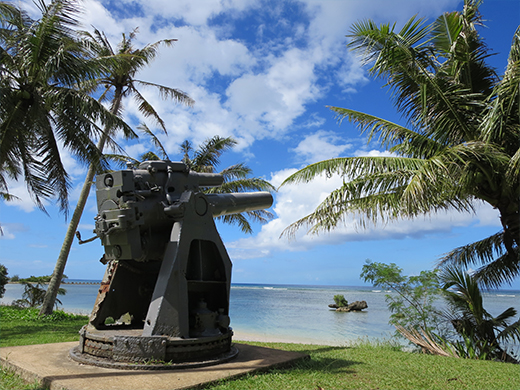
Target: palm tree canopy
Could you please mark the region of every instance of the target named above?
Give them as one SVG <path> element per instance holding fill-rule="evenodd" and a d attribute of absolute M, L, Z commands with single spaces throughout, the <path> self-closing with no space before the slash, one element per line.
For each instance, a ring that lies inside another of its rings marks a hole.
<path fill-rule="evenodd" d="M 352 28 L 349 46 L 371 64 L 370 73 L 385 80 L 392 93 L 393 102 L 406 121 L 404 126 L 361 112 L 339 107 L 330 107 L 340 121 L 347 120 L 357 125 L 360 131 L 392 153 L 392 157 L 352 157 L 332 159 L 309 165 L 287 178 L 282 185 L 309 181 L 319 175 L 339 174 L 344 178 L 343 185 L 334 191 L 309 215 L 295 222 L 285 230 L 285 234 L 293 235 L 297 229 L 307 225 L 312 233 L 333 229 L 349 214 L 357 215 L 362 226 L 369 222 L 381 222 L 430 214 L 445 210 L 472 211 L 476 201 L 486 202 L 499 211 L 503 230 L 494 238 L 492 249 L 473 244 L 460 248 L 442 258 L 443 263 L 478 263 L 482 266 L 479 273 L 480 280 L 490 286 L 512 281 L 519 274 L 520 214 L 520 113 L 519 109 L 520 61 L 520 28 L 514 35 L 506 71 L 500 78 L 486 62 L 488 55 L 486 46 L 476 28 L 482 25 L 478 9 L 480 0 L 466 0 L 462 11 L 443 14 L 429 25 L 414 16 L 398 32 L 394 25 L 384 24 L 380 26 L 369 20 L 356 23 Z"/>
<path fill-rule="evenodd" d="M 123 34 L 122 38 L 115 51 L 102 31 L 95 29 L 93 33 L 87 32 L 82 32 L 96 54 L 98 58 L 111 57 L 117 57 L 124 60 L 114 63 L 109 72 L 94 81 L 91 85 L 91 90 L 97 89 L 100 85 L 104 87 L 101 93 L 100 101 L 106 100 L 113 93 L 111 101 L 111 109 L 118 114 L 122 113 L 121 99 L 125 97 L 132 97 L 137 101 L 140 112 L 146 117 L 150 117 L 156 121 L 162 129 L 166 132 L 165 124 L 152 105 L 146 100 L 137 87 L 153 87 L 157 89 L 163 98 L 168 99 L 191 106 L 195 103 L 186 93 L 177 89 L 141 80 L 135 78 L 136 74 L 158 56 L 158 48 L 163 44 L 171 46 L 177 39 L 165 39 L 149 44 L 139 49 L 134 47 L 133 42 L 139 29 L 135 29 L 127 35 Z"/>
<path fill-rule="evenodd" d="M 23 177 L 36 204 L 44 210 L 42 199 L 57 197 L 61 211 L 66 212 L 70 181 L 60 156 L 60 147 L 67 149 L 81 162 L 94 164 L 98 167 L 103 166 L 103 157 L 91 139 L 104 133 L 97 123 L 123 130 L 126 134 L 132 134 L 132 130 L 119 118 L 111 113 L 99 102 L 77 87 L 82 83 L 102 76 L 105 62 L 93 60 L 92 53 L 83 40 L 79 39 L 75 31 L 78 26 L 76 6 L 74 0 L 56 0 L 48 4 L 41 0 L 35 2 L 41 12 L 41 19 L 33 20 L 22 10 L 8 3 L 0 2 L 0 113 L 0 192 L 9 200 L 8 179 L 17 180 Z"/>

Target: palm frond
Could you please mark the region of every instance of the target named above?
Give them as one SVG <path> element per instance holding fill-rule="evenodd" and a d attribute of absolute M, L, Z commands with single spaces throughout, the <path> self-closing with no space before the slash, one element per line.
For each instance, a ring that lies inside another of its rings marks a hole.
<path fill-rule="evenodd" d="M 230 224 L 233 225 L 238 225 L 242 232 L 248 234 L 252 234 L 253 230 L 250 224 L 247 219 L 244 215 L 243 213 L 236 213 L 234 214 L 230 214 L 218 217 L 216 219 L 224 223 Z"/>
<path fill-rule="evenodd" d="M 168 154 L 160 141 L 157 137 L 149 128 L 146 124 L 142 123 L 136 128 L 139 130 L 149 137 L 152 141 L 153 145 L 158 149 L 159 149 L 162 155 L 162 159 L 169 160 Z"/>
<path fill-rule="evenodd" d="M 237 144 L 237 141 L 231 137 L 225 137 L 215 136 L 209 139 L 208 139 L 201 144 L 194 153 L 192 160 L 192 169 L 199 171 L 203 171 L 209 168 L 209 172 L 213 172 L 213 169 L 219 164 L 222 153 L 231 149 Z"/>
<path fill-rule="evenodd" d="M 520 319 L 503 328 L 497 335 L 496 337 L 498 340 L 507 341 L 511 340 L 515 341 L 520 342 Z"/>
<path fill-rule="evenodd" d="M 166 100 L 170 99 L 178 103 L 181 103 L 191 107 L 195 104 L 195 101 L 186 93 L 178 89 L 168 87 L 158 84 L 144 81 L 140 80 L 134 80 L 134 83 L 143 85 L 144 86 L 150 86 L 156 88 L 159 92 L 162 98 Z"/>
<path fill-rule="evenodd" d="M 438 262 L 438 266 L 443 267 L 451 264 L 462 267 L 468 267 L 472 265 L 478 264 L 482 265 L 492 261 L 498 256 L 502 256 L 504 253 L 503 238 L 504 233 L 501 231 L 491 236 L 473 243 L 459 247 L 443 255 Z"/>
<path fill-rule="evenodd" d="M 517 277 L 520 273 L 520 254 L 518 248 L 514 248 L 513 253 L 506 253 L 478 269 L 475 276 L 484 287 L 491 288 L 498 288 L 503 284 L 511 284 Z"/>
<path fill-rule="evenodd" d="M 412 157 L 422 157 L 427 158 L 443 149 L 445 147 L 424 135 L 399 125 L 371 115 L 353 110 L 337 107 L 328 106 L 328 108 L 335 112 L 340 123 L 345 118 L 357 125 L 361 133 L 368 132 L 368 143 L 377 135 L 379 144 L 384 148 L 394 147 L 393 151 L 405 156 Z"/>
<path fill-rule="evenodd" d="M 127 164 L 130 163 L 135 166 L 140 165 L 138 164 L 142 161 L 141 160 L 135 159 L 127 155 L 117 154 L 104 154 L 106 160 L 114 164 L 116 168 L 121 169 L 125 169 L 127 168 Z"/>

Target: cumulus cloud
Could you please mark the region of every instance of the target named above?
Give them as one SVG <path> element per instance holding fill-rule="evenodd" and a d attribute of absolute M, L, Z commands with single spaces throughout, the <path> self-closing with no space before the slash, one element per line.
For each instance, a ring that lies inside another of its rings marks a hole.
<path fill-rule="evenodd" d="M 344 143 L 343 139 L 333 132 L 321 130 L 315 133 L 307 135 L 292 151 L 307 164 L 337 157 L 344 154 L 348 149 L 353 146 L 349 143 Z"/>

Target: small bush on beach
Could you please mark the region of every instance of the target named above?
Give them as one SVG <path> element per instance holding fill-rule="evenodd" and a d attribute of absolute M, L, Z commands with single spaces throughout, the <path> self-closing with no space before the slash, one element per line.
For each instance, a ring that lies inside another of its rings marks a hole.
<path fill-rule="evenodd" d="M 485 310 L 481 292 L 476 279 L 469 273 L 457 267 L 451 266 L 445 267 L 440 274 L 437 270 L 431 271 L 423 271 L 417 276 L 403 276 L 401 268 L 394 263 L 387 264 L 367 261 L 362 270 L 361 277 L 375 286 L 391 290 L 394 294 L 385 295 L 391 315 L 389 323 L 396 327 L 398 336 L 403 336 L 426 352 L 434 354 L 472 359 L 491 360 L 519 363 L 519 358 L 512 348 L 513 343 L 520 340 L 520 319 L 514 321 L 518 311 L 511 307 L 495 317 Z M 436 299 L 445 299 L 449 310 L 441 311 L 436 306 Z"/>

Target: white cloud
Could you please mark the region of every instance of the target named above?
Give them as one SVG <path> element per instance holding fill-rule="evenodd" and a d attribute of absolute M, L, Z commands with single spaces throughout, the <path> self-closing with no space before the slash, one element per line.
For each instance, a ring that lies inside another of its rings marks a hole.
<path fill-rule="evenodd" d="M 1 229 L 3 234 L 0 234 L 0 240 L 12 240 L 16 238 L 17 233 L 25 232 L 29 230 L 29 229 L 25 224 L 21 223 L 1 223 L 0 226 Z"/>
<path fill-rule="evenodd" d="M 325 198 L 332 190 L 340 186 L 342 182 L 340 177 L 336 176 L 331 178 L 319 177 L 308 183 L 293 185 L 288 185 L 281 187 L 276 195 L 273 210 L 276 214 L 276 218 L 264 225 L 256 237 L 242 239 L 226 244 L 233 258 L 238 259 L 269 257 L 276 251 L 304 251 L 318 245 L 336 245 L 351 241 L 358 241 L 412 238 L 421 238 L 429 234 L 450 233 L 454 227 L 460 227 L 478 225 L 493 225 L 500 226 L 497 213 L 488 204 L 476 203 L 476 213 L 461 213 L 454 211 L 441 212 L 428 216 L 402 220 L 392 221 L 385 224 L 374 225 L 369 222 L 364 228 L 360 224 L 360 217 L 352 214 L 346 215 L 342 223 L 330 232 L 323 232 L 317 235 L 306 235 L 307 229 L 304 227 L 297 231 L 294 240 L 289 240 L 286 236 L 279 238 L 283 231 L 291 224 L 312 212 Z M 289 176 L 294 173 L 297 169 L 287 169 L 273 174 L 271 180 L 272 185 L 278 186 Z"/>
<path fill-rule="evenodd" d="M 396 157 L 396 155 L 388 151 L 384 150 L 384 151 L 373 149 L 371 150 L 361 149 L 354 152 L 354 156 L 357 157 Z"/>
<path fill-rule="evenodd" d="M 308 164 L 337 157 L 341 155 L 353 145 L 346 143 L 341 143 L 343 140 L 333 132 L 321 130 L 315 133 L 307 135 L 298 145 L 297 147 L 291 150 L 294 152 Z"/>

